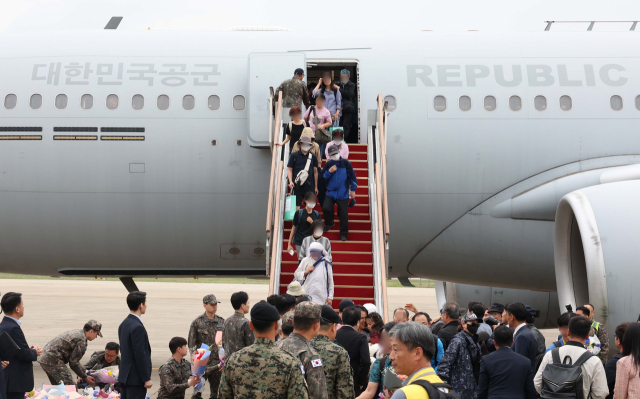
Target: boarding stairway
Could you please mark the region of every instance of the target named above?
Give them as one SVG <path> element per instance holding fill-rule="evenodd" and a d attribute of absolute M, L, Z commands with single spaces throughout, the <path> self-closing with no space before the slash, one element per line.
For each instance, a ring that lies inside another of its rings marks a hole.
<path fill-rule="evenodd" d="M 384 152 L 384 134 L 387 112 L 379 95 L 376 123 L 368 127 L 368 144 L 349 144 L 349 160 L 352 164 L 358 179 L 358 187 L 356 191 L 356 205 L 349 209 L 349 230 L 348 241 L 340 241 L 340 223 L 335 206 L 335 226 L 323 235 L 331 241 L 333 263 L 334 289 L 333 307 L 337 309 L 341 300 L 348 297 L 357 304 L 374 303 L 385 319 L 388 319 L 386 284 L 388 264 L 387 260 L 389 231 L 386 205 L 386 190 L 382 190 L 386 182 L 383 173 L 386 167 Z M 297 252 L 292 257 L 287 251 L 287 242 L 293 223 L 283 221 L 285 199 L 288 192 L 286 163 L 289 157 L 289 146 L 274 146 L 273 141 L 282 141 L 284 130 L 283 111 L 281 105 L 281 93 L 276 97 L 272 94 L 270 101 L 272 119 L 270 136 L 272 151 L 272 161 L 267 219 L 266 263 L 267 273 L 270 279 L 269 295 L 285 293 L 288 285 L 293 279 L 298 263 Z M 324 219 L 321 204 L 317 204 L 315 209 Z"/>

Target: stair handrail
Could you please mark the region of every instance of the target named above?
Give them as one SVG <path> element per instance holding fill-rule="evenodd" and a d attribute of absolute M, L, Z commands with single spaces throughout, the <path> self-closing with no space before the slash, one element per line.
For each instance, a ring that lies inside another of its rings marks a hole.
<path fill-rule="evenodd" d="M 275 146 L 281 129 L 277 128 L 280 123 L 282 112 L 282 92 L 278 92 L 277 108 L 274 116 L 271 112 L 272 109 L 273 95 L 271 95 L 269 100 L 270 104 L 269 108 L 270 110 L 270 124 L 269 122 L 270 136 L 269 140 L 273 143 L 271 148 L 272 152 L 271 170 L 270 177 L 267 215 L 266 228 L 266 232 L 270 233 L 273 226 L 273 214 L 274 188 L 275 188 L 274 181 L 276 174 L 277 163 L 280 159 L 278 156 L 281 151 L 281 146 Z M 275 118 L 272 129 L 272 123 Z"/>
<path fill-rule="evenodd" d="M 388 312 L 388 305 L 386 279 L 386 267 L 384 245 L 380 245 L 384 243 L 382 232 L 380 197 L 378 188 L 379 184 L 376 177 L 379 174 L 378 169 L 378 165 L 375 161 L 376 157 L 376 150 L 378 146 L 378 140 L 374 140 L 372 127 L 368 128 L 368 159 L 369 185 L 368 189 L 369 195 L 369 199 L 370 215 L 372 230 L 373 269 L 374 281 L 374 298 L 376 307 L 378 307 L 385 323 L 389 321 Z"/>
<path fill-rule="evenodd" d="M 388 213 L 387 184 L 386 153 L 386 147 L 387 139 L 386 134 L 387 106 L 388 102 L 384 102 L 382 94 L 378 94 L 378 127 L 375 131 L 378 133 L 380 150 L 379 152 L 380 156 L 378 159 L 381 165 L 381 173 L 382 185 L 381 189 L 384 197 L 383 206 L 384 228 L 385 242 L 390 234 L 389 218 Z"/>

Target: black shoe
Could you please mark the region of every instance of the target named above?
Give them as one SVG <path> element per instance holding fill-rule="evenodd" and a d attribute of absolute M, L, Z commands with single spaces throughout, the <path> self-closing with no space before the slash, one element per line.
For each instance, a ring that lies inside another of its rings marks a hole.
<path fill-rule="evenodd" d="M 347 237 L 346 235 L 342 235 L 340 238 L 341 241 L 347 241 Z"/>
<path fill-rule="evenodd" d="M 335 223 L 335 222 L 329 225 L 326 225 L 324 228 L 324 232 L 326 232 L 330 231 L 331 228 L 334 227 Z"/>

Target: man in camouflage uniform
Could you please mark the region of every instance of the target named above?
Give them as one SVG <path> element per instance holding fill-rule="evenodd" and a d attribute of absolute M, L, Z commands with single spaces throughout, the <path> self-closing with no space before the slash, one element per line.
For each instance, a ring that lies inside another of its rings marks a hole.
<path fill-rule="evenodd" d="M 350 399 L 355 397 L 352 368 L 351 370 L 348 353 L 345 349 L 333 342 L 337 333 L 337 324 L 342 324 L 342 321 L 336 312 L 328 305 L 322 305 L 321 323 L 319 333 L 311 340 L 310 344 L 319 354 L 322 360 L 326 380 L 327 394 L 329 399 Z"/>
<path fill-rule="evenodd" d="M 255 332 L 256 340 L 251 346 L 243 348 L 229 357 L 224 367 L 220 388 L 220 398 L 228 399 L 309 399 L 305 381 L 302 372 L 302 366 L 297 358 L 277 348 L 274 341 L 278 330 L 278 323 L 280 316 L 276 308 L 265 301 L 260 301 L 251 310 L 251 329 Z"/>
<path fill-rule="evenodd" d="M 282 340 L 288 338 L 293 331 L 294 327 L 294 317 L 295 311 L 289 311 L 282 316 L 282 320 L 279 339 Z"/>
<path fill-rule="evenodd" d="M 280 84 L 276 90 L 275 94 L 277 99 L 279 91 L 283 91 L 283 108 L 290 108 L 296 106 L 301 107 L 303 101 L 306 108 L 309 108 L 310 104 L 309 95 L 306 84 L 302 79 L 304 78 L 304 71 L 300 68 L 296 68 L 293 78 L 286 80 Z"/>
<path fill-rule="evenodd" d="M 63 333 L 49 342 L 44 348 L 38 361 L 52 384 L 57 386 L 62 381 L 66 385 L 74 385 L 74 381 L 70 372 L 66 365 L 68 363 L 70 368 L 81 378 L 85 380 L 91 385 L 95 384 L 95 379 L 87 375 L 80 362 L 86 351 L 88 341 L 92 341 L 98 336 L 102 337 L 101 330 L 102 324 L 94 320 L 90 320 L 85 324 L 83 329 L 73 330 Z"/>
<path fill-rule="evenodd" d="M 217 343 L 215 341 L 217 332 L 223 330 L 224 319 L 216 314 L 218 301 L 214 295 L 210 294 L 203 297 L 203 305 L 206 311 L 191 323 L 188 339 L 188 345 L 192 357 L 196 350 L 200 348 L 203 343 L 211 347 L 211 354 L 208 362 L 206 371 L 202 378 L 209 382 L 210 394 L 210 399 L 217 399 L 221 373 L 220 371 L 221 367 L 219 356 Z M 194 391 L 192 399 L 201 399 L 203 393 Z"/>
<path fill-rule="evenodd" d="M 601 345 L 601 350 L 598 356 L 604 365 L 608 361 L 609 343 L 608 332 L 604 324 L 601 323 L 594 320 L 595 312 L 595 307 L 591 304 L 585 304 L 584 306 L 590 310 L 589 319 L 592 323 L 592 328 L 600 341 Z"/>
<path fill-rule="evenodd" d="M 309 394 L 310 399 L 328 399 L 326 380 L 322 360 L 319 354 L 309 343 L 317 334 L 320 328 L 321 311 L 322 310 L 320 305 L 310 301 L 305 301 L 296 305 L 294 316 L 294 330 L 288 338 L 278 341 L 278 347 L 297 357 L 301 362 L 304 368 L 306 381 L 308 386 Z"/>
<path fill-rule="evenodd" d="M 114 342 L 109 342 L 106 346 L 104 351 L 97 351 L 92 354 L 90 360 L 84 365 L 84 369 L 96 371 L 107 367 L 116 366 L 120 366 L 119 344 Z M 108 384 L 96 382 L 95 386 L 103 388 Z M 82 379 L 79 376 L 78 380 L 78 384 L 82 383 Z"/>
<path fill-rule="evenodd" d="M 190 387 L 194 386 L 200 382 L 200 377 L 195 377 L 191 378 L 191 363 L 184 358 L 188 353 L 187 341 L 183 338 L 179 337 L 173 337 L 168 345 L 173 356 L 159 368 L 160 382 L 160 387 L 158 391 L 158 399 L 184 399 L 186 390 Z"/>
<path fill-rule="evenodd" d="M 249 322 L 244 315 L 248 313 L 250 308 L 248 294 L 242 291 L 234 293 L 231 297 L 232 306 L 235 311 L 234 315 L 225 320 L 223 326 L 222 345 L 226 354 L 226 358 L 230 358 L 231 355 L 242 348 L 252 345 L 255 339 L 254 334 L 249 326 Z"/>

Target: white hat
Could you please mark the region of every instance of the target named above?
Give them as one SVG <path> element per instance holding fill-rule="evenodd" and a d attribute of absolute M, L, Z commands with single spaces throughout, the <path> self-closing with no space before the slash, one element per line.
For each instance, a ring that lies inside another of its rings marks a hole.
<path fill-rule="evenodd" d="M 372 303 L 367 303 L 363 305 L 367 310 L 369 314 L 374 313 L 378 313 L 377 307 Z"/>
<path fill-rule="evenodd" d="M 286 293 L 293 296 L 298 296 L 305 295 L 306 293 L 304 289 L 298 281 L 294 281 L 289 284 L 288 289 Z"/>

